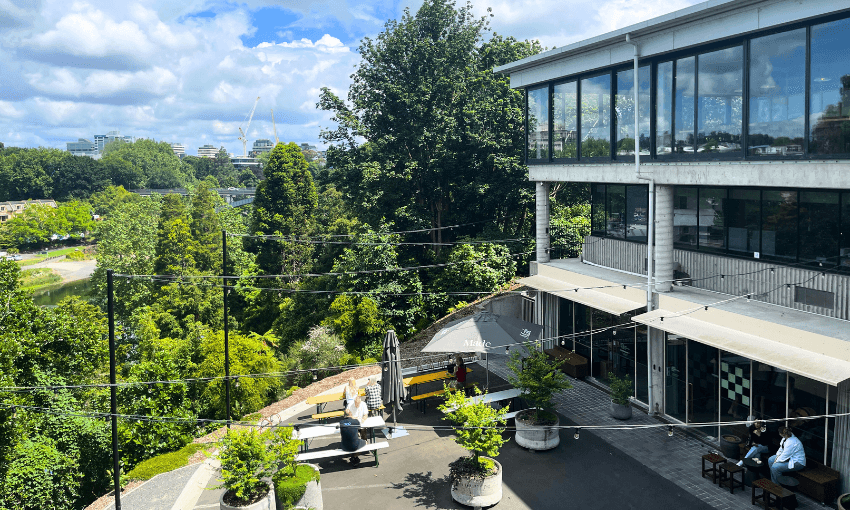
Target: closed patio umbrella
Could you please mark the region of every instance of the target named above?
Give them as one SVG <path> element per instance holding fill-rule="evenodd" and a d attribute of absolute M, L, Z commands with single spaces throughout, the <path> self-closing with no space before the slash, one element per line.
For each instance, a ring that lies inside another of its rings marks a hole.
<path fill-rule="evenodd" d="M 444 328 L 440 330 L 422 350 L 422 352 L 458 352 L 497 353 L 510 347 L 541 339 L 543 331 L 543 326 L 510 317 L 495 314 L 488 311 L 481 311 L 471 316 L 451 322 Z M 487 371 L 487 385 L 489 388 L 489 365 Z"/>
<path fill-rule="evenodd" d="M 386 408 L 392 405 L 392 409 L 394 430 L 392 436 L 397 437 L 408 434 L 402 427 L 398 428 L 396 420 L 396 412 L 402 410 L 402 401 L 407 397 L 407 391 L 404 386 L 403 382 L 399 352 L 399 343 L 394 330 L 388 330 L 384 338 L 382 356 L 382 400 Z"/>

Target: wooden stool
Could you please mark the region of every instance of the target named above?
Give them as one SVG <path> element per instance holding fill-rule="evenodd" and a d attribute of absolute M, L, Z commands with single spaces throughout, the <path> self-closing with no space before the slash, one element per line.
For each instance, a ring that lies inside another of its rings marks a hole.
<path fill-rule="evenodd" d="M 754 481 L 752 487 L 751 504 L 757 504 L 768 510 L 772 508 L 777 508 L 780 510 L 792 508 L 796 506 L 796 494 L 774 483 L 768 479 L 764 478 Z M 761 489 L 762 493 L 757 496 L 756 489 Z"/>
<path fill-rule="evenodd" d="M 734 494 L 734 488 L 739 487 L 743 490 L 745 490 L 744 481 L 744 468 L 732 462 L 727 462 L 720 465 L 719 470 L 719 486 L 723 487 L 727 485 L 730 489 L 730 493 Z M 734 478 L 736 473 L 741 473 L 741 477 L 740 481 Z"/>
<path fill-rule="evenodd" d="M 715 453 L 710 453 L 702 456 L 702 462 L 701 475 L 704 479 L 707 474 L 711 475 L 711 479 L 712 483 L 717 483 L 719 473 L 717 468 L 718 464 L 725 463 L 727 459 L 722 456 Z M 711 467 L 707 468 L 706 466 L 706 462 L 710 462 Z"/>

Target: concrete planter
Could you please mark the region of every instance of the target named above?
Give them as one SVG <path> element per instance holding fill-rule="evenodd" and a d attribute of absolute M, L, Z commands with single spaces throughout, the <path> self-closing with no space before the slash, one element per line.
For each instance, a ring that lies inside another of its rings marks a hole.
<path fill-rule="evenodd" d="M 500 463 L 488 457 L 481 458 L 487 458 L 493 461 L 496 467 L 497 473 L 484 478 L 473 478 L 458 476 L 452 480 L 451 489 L 451 493 L 453 500 L 461 504 L 477 508 L 492 506 L 500 502 L 502 498 L 502 467 Z"/>
<path fill-rule="evenodd" d="M 223 493 L 220 498 L 220 510 L 276 510 L 276 505 L 274 489 L 270 487 L 268 494 L 258 502 L 245 506 L 234 507 L 229 505 L 224 502 L 224 498 L 227 492 Z"/>
<path fill-rule="evenodd" d="M 540 451 L 553 449 L 559 445 L 560 441 L 558 425 L 559 425 L 559 418 L 553 413 L 556 419 L 554 424 L 545 426 L 533 425 L 531 421 L 526 418 L 527 414 L 521 412 L 516 415 L 515 422 L 516 428 L 515 439 L 518 445 L 531 450 Z"/>
<path fill-rule="evenodd" d="M 842 499 L 845 497 L 850 496 L 850 493 L 847 493 L 840 495 L 837 500 L 837 504 L 838 510 L 850 510 L 850 502 L 847 503 L 849 504 L 842 504 Z"/>
<path fill-rule="evenodd" d="M 629 420 L 632 416 L 632 409 L 630 405 L 623 405 L 617 404 L 612 401 L 609 409 L 611 416 L 616 419 L 623 420 Z"/>
<path fill-rule="evenodd" d="M 740 437 L 729 434 L 721 434 L 720 439 L 720 450 L 725 458 L 737 460 L 740 458 L 740 444 L 742 441 Z"/>
<path fill-rule="evenodd" d="M 323 500 L 321 490 L 321 480 L 307 482 L 304 495 L 295 504 L 295 508 L 308 508 L 314 510 L 323 510 Z M 305 465 L 311 467 L 315 472 L 319 473 L 319 466 L 308 463 L 300 463 L 297 465 Z M 282 510 L 284 506 L 279 502 L 277 497 L 275 497 L 275 507 Z"/>

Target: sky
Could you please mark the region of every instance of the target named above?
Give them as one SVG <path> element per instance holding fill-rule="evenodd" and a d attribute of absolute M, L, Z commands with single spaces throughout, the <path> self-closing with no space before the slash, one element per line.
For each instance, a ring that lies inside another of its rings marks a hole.
<path fill-rule="evenodd" d="M 159 0 L 104 2 L 85 0 L 0 0 L 0 139 L 6 146 L 66 148 L 66 142 L 118 130 L 120 134 L 184 144 L 187 154 L 195 155 L 199 146 L 210 144 L 238 155 L 243 153 L 238 128 L 248 129 L 248 151 L 256 138 L 274 139 L 272 109 L 279 140 L 319 145 L 319 131 L 333 127 L 329 113 L 315 109 L 322 86 L 344 98 L 359 58 L 357 49 L 363 37 L 376 37 L 389 19 L 399 19 L 407 7 L 414 13 L 423 0 L 248 0 L 235 2 L 216 0 Z M 697 0 L 473 0 L 473 12 L 482 16 L 492 6 L 491 30 L 502 35 L 539 41 L 548 48 L 569 44 L 695 4 Z M 256 100 L 256 108 L 249 127 L 247 118 Z"/>

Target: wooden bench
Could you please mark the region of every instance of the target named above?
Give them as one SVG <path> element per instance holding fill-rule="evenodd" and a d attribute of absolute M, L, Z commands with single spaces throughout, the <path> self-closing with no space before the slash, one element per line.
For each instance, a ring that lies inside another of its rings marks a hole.
<path fill-rule="evenodd" d="M 307 398 L 305 403 L 317 406 L 317 414 L 321 414 L 323 411 L 326 404 L 331 402 L 344 400 L 344 393 L 335 393 L 331 394 L 322 394 Z M 359 389 L 359 396 L 365 396 L 365 389 L 363 388 Z"/>
<path fill-rule="evenodd" d="M 311 415 L 311 418 L 315 420 L 319 420 L 323 421 L 327 419 L 334 418 L 340 418 L 344 416 L 344 410 L 338 410 L 336 411 L 332 411 L 321 413 Z M 383 410 L 385 405 L 381 405 L 378 409 Z"/>
<path fill-rule="evenodd" d="M 566 374 L 578 379 L 585 378 L 588 374 L 588 360 L 584 357 L 562 347 L 556 346 L 552 348 L 544 350 L 544 353 L 548 355 L 550 359 L 560 362 L 559 369 Z"/>
<path fill-rule="evenodd" d="M 312 451 L 304 453 L 300 453 L 296 455 L 295 460 L 299 462 L 306 462 L 341 457 L 346 457 L 371 452 L 375 455 L 376 467 L 379 465 L 378 450 L 389 447 L 389 443 L 385 442 L 369 443 L 355 451 L 349 451 L 338 449 Z"/>
<path fill-rule="evenodd" d="M 761 506 L 767 510 L 773 508 L 777 508 L 780 510 L 792 508 L 796 502 L 796 497 L 794 493 L 774 483 L 766 477 L 753 482 L 751 496 L 751 504 Z M 761 494 L 757 494 L 757 489 L 763 490 Z"/>
<path fill-rule="evenodd" d="M 429 398 L 441 396 L 445 394 L 446 389 L 440 389 L 431 392 L 417 395 L 414 396 L 410 399 L 413 401 L 422 403 L 422 412 L 425 413 L 425 400 Z M 477 382 L 472 382 L 464 384 L 464 391 L 472 387 L 477 386 Z M 453 391 L 456 389 L 449 387 L 448 390 Z"/>
<path fill-rule="evenodd" d="M 806 467 L 799 471 L 783 473 L 785 475 L 796 479 L 800 482 L 796 490 L 818 501 L 823 504 L 831 503 L 839 496 L 838 491 L 840 476 L 839 472 L 813 459 L 806 457 Z"/>

